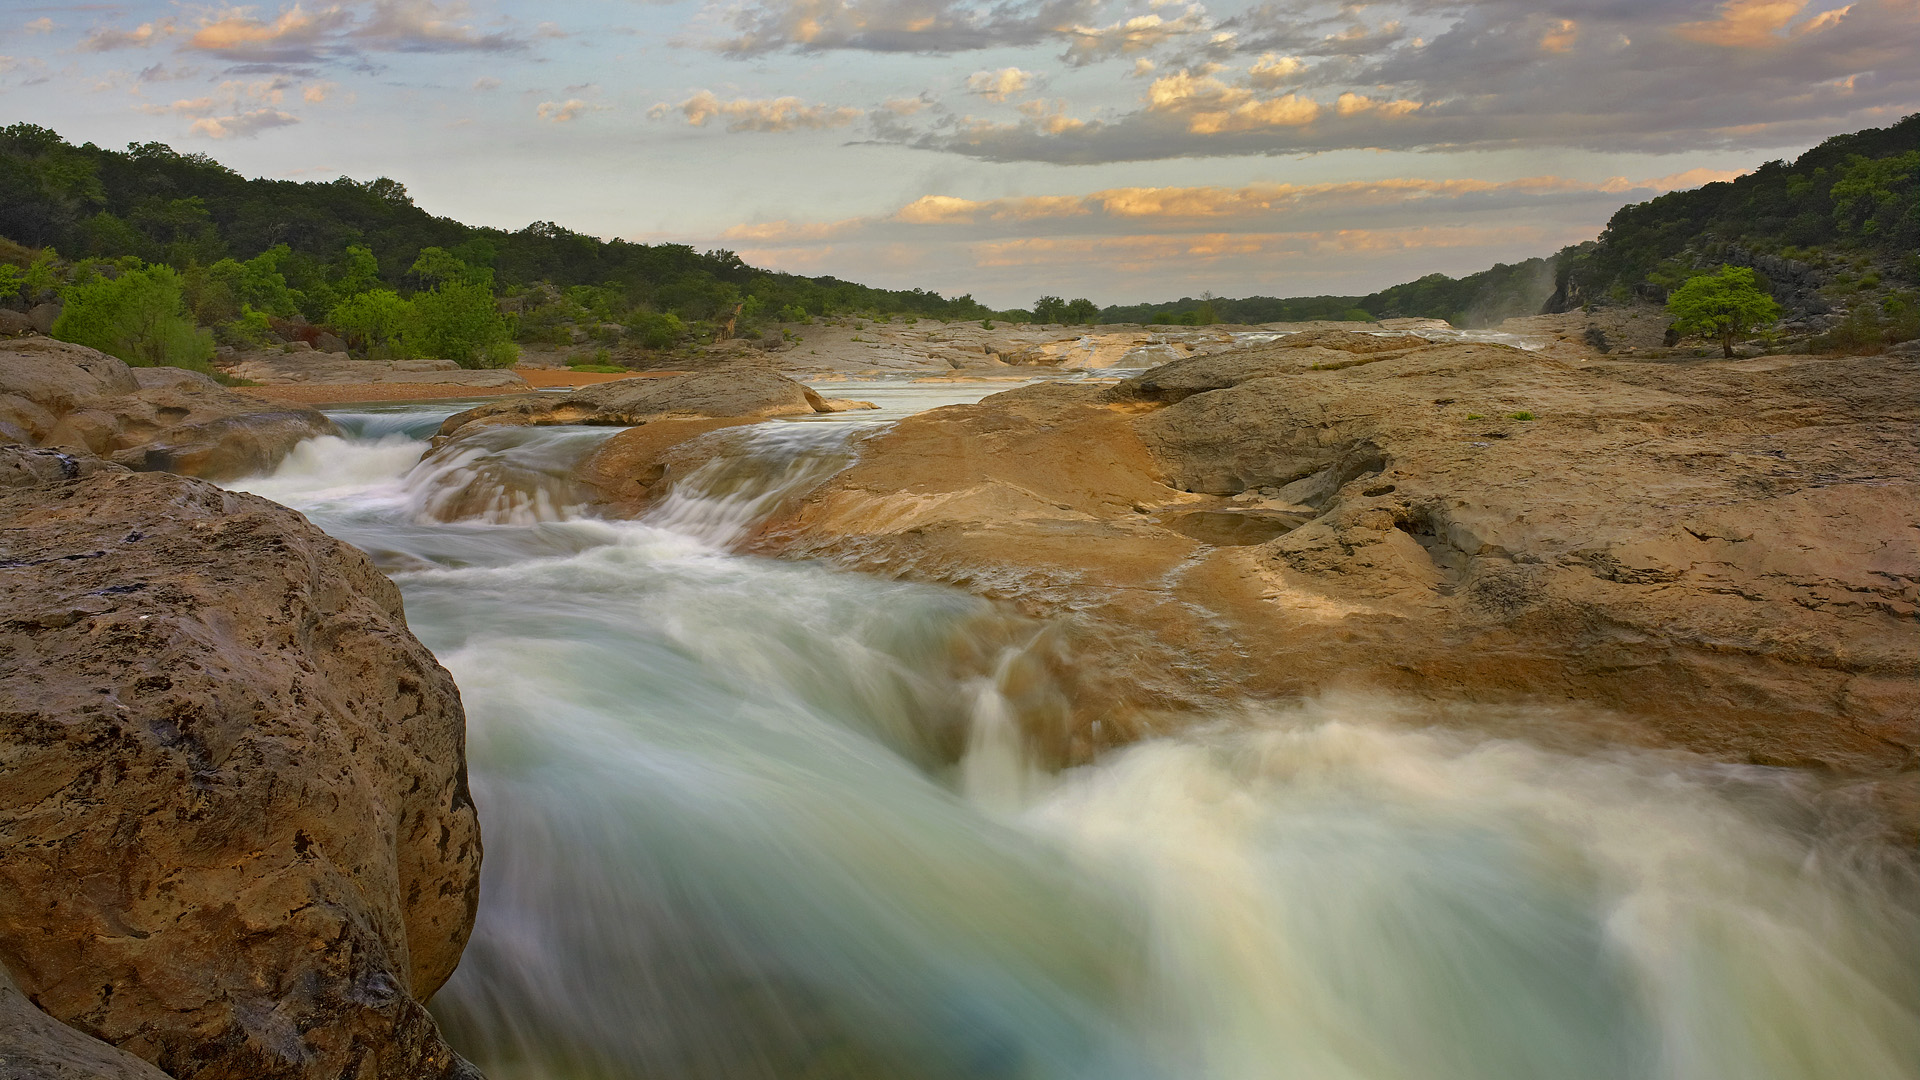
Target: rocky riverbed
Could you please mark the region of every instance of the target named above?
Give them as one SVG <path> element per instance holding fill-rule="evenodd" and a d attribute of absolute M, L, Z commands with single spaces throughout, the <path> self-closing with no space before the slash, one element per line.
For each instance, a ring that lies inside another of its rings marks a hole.
<path fill-rule="evenodd" d="M 1161 787 L 1146 762 L 1211 746 L 1192 731 L 1368 700 L 1400 728 L 1441 723 L 1572 755 L 1677 751 L 1734 769 L 1792 814 L 1910 840 L 1919 806 L 1920 360 L 1910 357 L 1639 358 L 1600 352 L 1571 324 L 1521 348 L 1413 326 L 1366 334 L 1326 327 L 1191 353 L 1122 378 L 1047 380 L 880 424 L 761 363 L 425 412 L 380 435 L 322 415 L 38 338 L 0 346 L 0 1058 L 45 1076 L 471 1077 L 424 1008 L 473 934 L 481 851 L 461 691 L 409 628 L 395 585 L 360 552 L 283 506 L 205 482 L 248 475 L 372 552 L 429 606 L 427 641 L 489 702 L 490 788 L 506 807 L 512 871 L 478 959 L 437 1005 L 458 1045 L 499 1060 L 649 1062 L 671 1074 L 685 1052 L 799 1068 L 818 1048 L 795 1018 L 838 1032 L 851 1021 L 805 1010 L 888 979 L 917 1017 L 958 991 L 938 978 L 849 958 L 846 986 L 805 983 L 866 946 L 806 921 L 809 910 L 917 911 L 888 955 L 940 956 L 946 915 L 885 884 L 929 836 L 1000 874 L 1006 825 L 959 824 L 951 792 L 1088 830 L 1073 851 L 1116 821 L 1100 785 L 1161 801 L 1203 776 Z M 1697 786 L 1703 770 L 1636 758 L 1615 780 L 1660 790 L 1670 827 L 1738 812 Z M 1526 758 L 1583 792 L 1557 819 L 1629 827 L 1614 780 Z M 861 821 L 935 832 L 824 844 L 801 808 L 839 804 L 873 798 Z M 754 1016 L 753 1039 L 681 1045 L 674 1027 L 622 1020 L 630 998 L 662 1017 Z M 1755 872 L 1785 840 L 1742 823 L 1730 855 L 1688 832 L 1680 868 L 1723 857 Z M 710 758 L 707 780 L 786 777 L 721 800 L 633 782 Z M 756 989 L 734 951 L 768 933 L 812 959 Z M 1370 746 L 1416 771 L 1459 766 L 1425 736 L 1378 734 Z M 652 995 L 650 959 L 597 990 L 577 975 L 659 947 L 678 982 Z M 1572 828 L 1554 850 L 1599 867 L 1616 847 Z M 640 869 L 655 866 L 717 900 L 689 907 Z M 1369 830 L 1397 868 L 1414 855 L 1397 824 Z M 854 1040 L 876 1076 L 919 1058 Z M 648 942 L 651 918 L 719 951 Z M 1785 947 L 1767 954 L 1767 979 L 1801 978 Z M 993 1030 L 1042 1046 L 1019 1008 Z M 1212 822 L 1192 835 L 1232 852 L 1235 826 Z M 764 913 L 768 865 L 791 894 Z M 1488 803 L 1470 835 L 1512 825 Z M 1792 888 L 1757 891 L 1756 920 Z M 1553 787 L 1515 774 L 1531 806 Z M 1259 760 L 1310 768 L 1274 743 Z M 1321 756 L 1350 734 L 1315 728 Z M 703 981 L 718 956 L 742 972 Z M 764 828 L 793 833 L 763 853 Z"/>

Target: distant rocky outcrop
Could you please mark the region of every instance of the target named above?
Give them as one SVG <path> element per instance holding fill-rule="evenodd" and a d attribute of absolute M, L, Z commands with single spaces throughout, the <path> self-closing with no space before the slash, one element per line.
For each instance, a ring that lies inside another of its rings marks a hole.
<path fill-rule="evenodd" d="M 82 455 L 12 446 L 0 452 L 0 961 L 26 999 L 0 986 L 0 1076 L 146 1078 L 157 1074 L 109 1048 L 108 1043 L 178 1078 L 465 1078 L 476 1074 L 444 1045 L 422 1004 L 452 972 L 473 923 L 480 857 L 478 826 L 465 778 L 463 709 L 451 677 L 407 630 L 397 589 L 361 555 L 277 504 L 180 476 L 133 473 Z"/>
<path fill-rule="evenodd" d="M 525 378 L 512 371 L 501 369 L 463 369 L 453 361 L 442 359 L 417 359 L 382 361 L 348 359 L 343 349 L 327 348 L 338 341 L 330 335 L 323 335 L 318 349 L 258 355 L 225 363 L 226 374 L 262 385 L 324 385 L 381 383 L 428 384 L 482 388 L 527 386 Z"/>
<path fill-rule="evenodd" d="M 1920 765 L 1920 620 L 1920 363 L 1899 356 L 1656 363 L 1548 356 L 1495 345 L 1323 335 L 1170 364 L 1113 387 L 1035 386 L 909 418 L 865 442 L 857 462 L 774 519 L 758 542 L 765 551 L 836 558 L 860 568 L 963 586 L 1081 626 L 1082 677 L 1102 680 L 1101 708 L 1042 738 L 1065 758 L 1150 727 L 1161 712 L 1235 693 L 1278 698 L 1360 686 L 1444 702 L 1577 706 L 1616 717 L 1635 738 L 1721 757 L 1886 778 Z"/>
<path fill-rule="evenodd" d="M 760 418 L 834 412 L 837 408 L 802 383 L 761 367 L 735 366 L 661 378 L 631 378 L 600 383 L 564 394 L 540 394 L 494 400 L 447 418 L 438 432 L 443 439 L 484 426 L 580 424 L 585 425 L 636 425 L 662 418 Z"/>
<path fill-rule="evenodd" d="M 58 446 L 96 455 L 138 470 L 164 470 L 222 481 L 271 469 L 301 440 L 337 431 L 324 415 L 304 407 L 276 404 L 227 390 L 202 374 L 167 368 L 133 369 L 118 359 L 92 349 L 40 336 L 0 341 L 0 439 L 35 446 Z"/>

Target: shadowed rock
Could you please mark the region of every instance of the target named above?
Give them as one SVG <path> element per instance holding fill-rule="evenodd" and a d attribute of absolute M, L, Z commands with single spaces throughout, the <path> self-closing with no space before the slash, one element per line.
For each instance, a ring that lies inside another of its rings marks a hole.
<path fill-rule="evenodd" d="M 338 430 L 322 413 L 304 407 L 266 402 L 227 390 L 200 373 L 168 368 L 132 369 L 117 359 L 92 349 L 47 338 L 28 338 L 0 342 L 0 437 L 28 445 L 74 447 L 138 470 L 175 472 L 221 481 L 270 470 L 300 441 Z"/>
<path fill-rule="evenodd" d="M 27 996 L 50 1016 L 149 1061 L 176 1077 L 432 1078 L 474 1075 L 443 1043 L 422 1004 L 452 972 L 473 923 L 480 857 L 478 825 L 465 780 L 463 709 L 451 678 L 407 630 L 397 589 L 358 553 L 275 503 L 178 476 L 126 472 L 14 449 L 16 471 L 80 476 L 0 490 L 0 958 Z"/>

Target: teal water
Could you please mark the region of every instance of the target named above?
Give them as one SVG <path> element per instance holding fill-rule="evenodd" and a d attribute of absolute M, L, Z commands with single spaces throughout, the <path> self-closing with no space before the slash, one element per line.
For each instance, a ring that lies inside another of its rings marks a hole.
<path fill-rule="evenodd" d="M 454 1044 L 497 1080 L 620 1078 L 851 1078 L 1161 1080 L 1891 1080 L 1920 1077 L 1920 930 L 1912 881 L 1900 862 L 1853 843 L 1809 777 L 1640 751 L 1565 752 L 1459 729 L 1425 730 L 1391 700 L 1334 697 L 1285 708 L 1226 701 L 1184 735 L 1146 742 L 1057 775 L 1028 762 L 1019 728 L 1052 637 L 1041 627 L 956 591 L 735 554 L 728 545 L 778 501 L 828 475 L 856 454 L 860 423 L 767 424 L 731 434 L 728 450 L 639 523 L 596 522 L 569 507 L 564 468 L 607 433 L 555 428 L 505 434 L 458 459 L 416 464 L 437 414 L 386 411 L 304 446 L 276 474 L 237 485 L 285 502 L 374 556 L 403 588 L 412 626 L 459 680 L 469 713 L 471 773 L 487 845 L 480 919 L 458 973 L 431 1005 Z M 482 475 L 489 484 L 459 521 L 444 511 Z"/>

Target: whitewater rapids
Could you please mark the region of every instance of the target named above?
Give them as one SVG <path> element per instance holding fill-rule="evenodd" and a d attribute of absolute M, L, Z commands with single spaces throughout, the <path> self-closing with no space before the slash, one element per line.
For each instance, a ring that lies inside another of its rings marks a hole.
<path fill-rule="evenodd" d="M 479 918 L 459 971 L 431 1004 L 452 1043 L 495 1080 L 927 1078 L 933 1080 L 1912 1080 L 1920 1075 L 1920 907 L 1908 865 L 1855 840 L 1807 776 L 1629 750 L 1577 753 L 1417 724 L 1393 701 L 1335 697 L 1286 708 L 1222 701 L 1218 717 L 1057 775 L 1033 766 L 1018 731 L 1040 629 L 961 592 L 734 554 L 728 545 L 773 504 L 845 464 L 860 423 L 767 423 L 733 435 L 732 449 L 638 523 L 597 522 L 570 505 L 565 468 L 610 431 L 519 428 L 454 459 L 418 464 L 426 437 L 449 408 L 337 414 L 349 436 L 307 442 L 274 475 L 234 484 L 290 505 L 373 555 L 403 588 L 410 625 L 457 677 L 470 719 L 469 764 L 487 846 Z M 489 464 L 521 479 L 463 520 L 444 522 L 447 498 Z"/>

